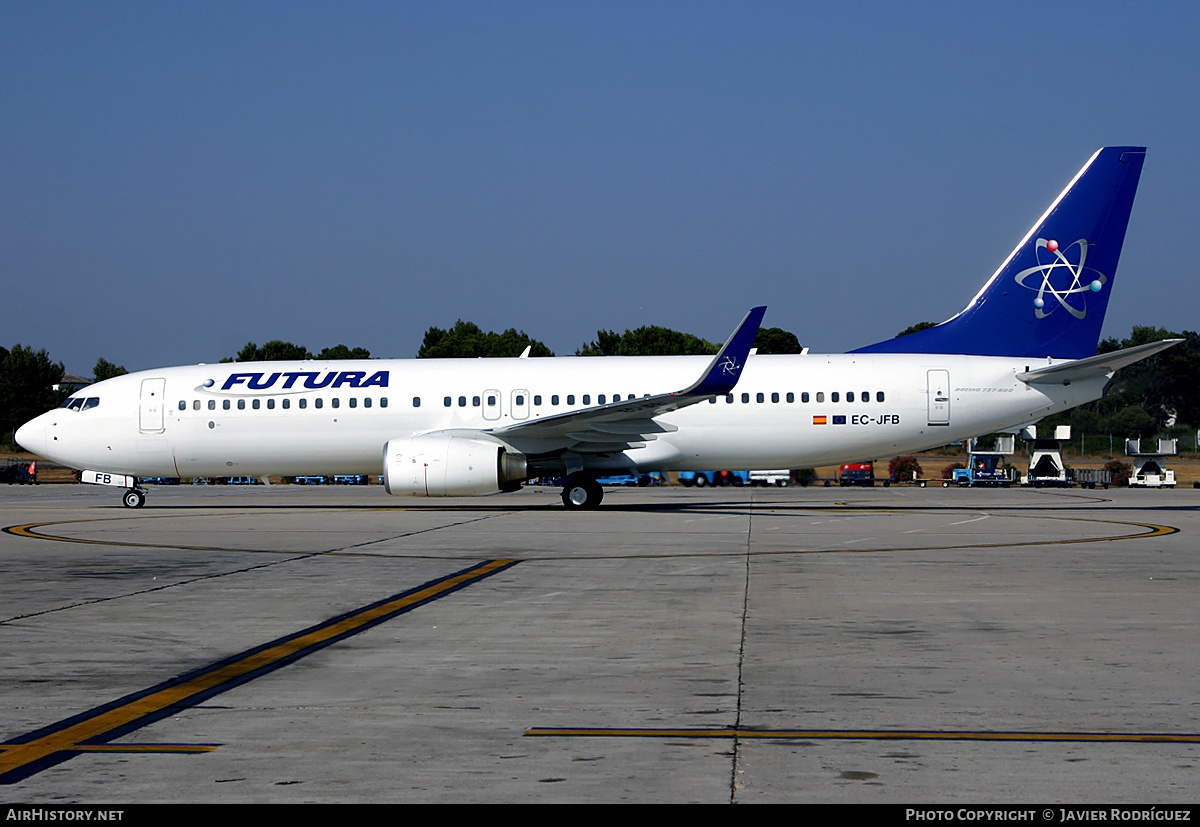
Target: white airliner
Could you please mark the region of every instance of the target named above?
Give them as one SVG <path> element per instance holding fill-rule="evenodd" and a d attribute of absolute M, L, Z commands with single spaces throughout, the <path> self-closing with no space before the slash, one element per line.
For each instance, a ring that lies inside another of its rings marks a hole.
<path fill-rule="evenodd" d="M 1143 147 L 1108 147 L 1095 153 L 962 312 L 940 325 L 840 355 L 765 355 L 751 351 L 765 308 L 751 309 L 716 357 L 603 357 L 265 362 L 173 367 L 124 375 L 92 385 L 17 430 L 16 441 L 35 454 L 83 471 L 83 482 L 123 487 L 125 506 L 140 507 L 146 498 L 138 478 L 380 473 L 390 494 L 432 496 L 480 495 L 515 490 L 526 480 L 549 475 L 568 478 L 561 499 L 570 508 L 595 508 L 603 495 L 595 477 L 613 473 L 724 468 L 762 469 L 806 467 L 915 451 L 986 433 L 1009 430 L 1098 397 L 1115 371 L 1173 344 L 1162 342 L 1094 356 L 1145 152 Z"/>

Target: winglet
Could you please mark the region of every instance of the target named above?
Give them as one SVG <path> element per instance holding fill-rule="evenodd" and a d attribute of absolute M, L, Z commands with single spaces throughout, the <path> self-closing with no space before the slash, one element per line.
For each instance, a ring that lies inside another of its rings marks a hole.
<path fill-rule="evenodd" d="M 737 383 L 759 329 L 766 310 L 766 306 L 759 306 L 751 309 L 711 362 L 702 377 L 692 386 L 680 392 L 681 395 L 710 396 L 722 395 L 730 392 Z"/>

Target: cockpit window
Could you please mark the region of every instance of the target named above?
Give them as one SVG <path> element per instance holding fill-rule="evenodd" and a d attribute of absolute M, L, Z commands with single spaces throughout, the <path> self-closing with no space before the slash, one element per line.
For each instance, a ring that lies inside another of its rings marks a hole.
<path fill-rule="evenodd" d="M 87 410 L 96 407 L 100 401 L 97 397 L 86 398 L 82 397 L 71 397 L 64 401 L 60 407 L 75 411 Z"/>

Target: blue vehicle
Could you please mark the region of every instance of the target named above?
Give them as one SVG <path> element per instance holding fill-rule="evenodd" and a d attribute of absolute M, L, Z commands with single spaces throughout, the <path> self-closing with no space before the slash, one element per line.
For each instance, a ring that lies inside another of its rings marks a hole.
<path fill-rule="evenodd" d="M 663 484 L 663 478 L 661 472 L 653 472 L 646 474 L 635 475 L 631 474 L 606 476 L 597 478 L 596 482 L 603 486 L 632 485 L 643 487 Z"/>
<path fill-rule="evenodd" d="M 368 475 L 335 475 L 332 483 L 342 485 L 366 485 L 368 482 Z"/>
<path fill-rule="evenodd" d="M 678 473 L 678 479 L 681 484 L 688 487 L 727 486 L 741 486 L 750 484 L 749 471 L 724 471 L 682 471 Z"/>
<path fill-rule="evenodd" d="M 993 486 L 1008 487 L 1016 481 L 1015 468 L 1005 463 L 1003 456 L 996 454 L 974 454 L 969 457 L 969 467 L 954 469 L 952 479 L 947 482 L 963 486 Z"/>

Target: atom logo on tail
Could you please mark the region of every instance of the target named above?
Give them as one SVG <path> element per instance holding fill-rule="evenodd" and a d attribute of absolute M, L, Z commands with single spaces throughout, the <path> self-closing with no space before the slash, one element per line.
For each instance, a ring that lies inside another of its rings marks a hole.
<path fill-rule="evenodd" d="M 1047 295 L 1072 316 L 1081 320 L 1086 317 L 1086 294 L 1099 292 L 1107 282 L 1107 276 L 1085 265 L 1089 244 L 1086 239 L 1079 239 L 1063 250 L 1055 239 L 1037 238 L 1035 249 L 1039 264 L 1016 274 L 1014 278 L 1018 285 L 1037 292 L 1033 302 L 1035 318 L 1042 319 L 1048 317 L 1056 308 L 1053 304 L 1047 309 Z M 1078 262 L 1072 263 L 1065 253 L 1078 248 Z M 1041 283 L 1036 285 L 1027 283 L 1034 274 L 1041 275 Z M 1043 249 L 1053 256 L 1050 261 L 1042 263 Z M 1092 280 L 1085 282 L 1082 275 L 1086 272 L 1096 275 Z"/>

